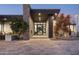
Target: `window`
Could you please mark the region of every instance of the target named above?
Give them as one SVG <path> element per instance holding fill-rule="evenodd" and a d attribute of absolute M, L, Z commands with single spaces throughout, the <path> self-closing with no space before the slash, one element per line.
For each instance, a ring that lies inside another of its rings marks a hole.
<path fill-rule="evenodd" d="M 46 33 L 46 23 L 34 23 L 34 35 L 45 35 Z"/>
<path fill-rule="evenodd" d="M 8 34 L 6 33 L 12 33 L 12 31 L 9 24 L 7 23 L 5 24 L 4 25 L 4 33 Z"/>

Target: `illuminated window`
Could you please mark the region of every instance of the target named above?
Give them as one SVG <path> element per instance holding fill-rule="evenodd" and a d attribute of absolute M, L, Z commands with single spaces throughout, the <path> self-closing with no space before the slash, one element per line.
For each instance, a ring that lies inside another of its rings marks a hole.
<path fill-rule="evenodd" d="M 39 21 L 41 21 L 41 17 L 39 17 Z"/>
<path fill-rule="evenodd" d="M 57 25 L 56 24 L 56 21 L 54 19 L 53 21 L 53 26 Z"/>
<path fill-rule="evenodd" d="M 76 32 L 76 26 L 74 25 L 70 25 L 70 28 L 72 32 Z"/>
<path fill-rule="evenodd" d="M 73 26 L 74 25 L 70 25 L 71 32 L 72 31 L 74 31 Z"/>
<path fill-rule="evenodd" d="M 12 33 L 12 31 L 9 24 L 4 24 L 4 31 L 7 35 L 7 33 Z"/>
<path fill-rule="evenodd" d="M 46 23 L 34 23 L 34 35 L 46 35 Z"/>

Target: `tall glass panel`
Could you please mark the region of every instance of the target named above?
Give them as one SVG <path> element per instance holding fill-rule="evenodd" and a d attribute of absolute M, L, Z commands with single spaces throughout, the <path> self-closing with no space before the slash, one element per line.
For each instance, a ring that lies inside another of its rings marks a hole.
<path fill-rule="evenodd" d="M 34 35 L 45 35 L 46 33 L 46 23 L 44 22 L 42 23 L 34 23 Z"/>

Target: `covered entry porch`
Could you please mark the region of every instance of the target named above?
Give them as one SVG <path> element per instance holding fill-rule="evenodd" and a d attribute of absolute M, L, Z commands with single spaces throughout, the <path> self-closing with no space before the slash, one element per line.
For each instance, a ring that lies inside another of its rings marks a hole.
<path fill-rule="evenodd" d="M 43 38 L 52 38 L 53 36 L 53 22 L 52 15 L 53 17 L 56 12 L 58 14 L 60 10 L 58 9 L 32 9 L 31 8 L 30 13 L 29 26 L 30 24 L 29 29 L 29 34 L 30 38 L 35 38 L 33 37 L 40 38 L 42 37 Z"/>

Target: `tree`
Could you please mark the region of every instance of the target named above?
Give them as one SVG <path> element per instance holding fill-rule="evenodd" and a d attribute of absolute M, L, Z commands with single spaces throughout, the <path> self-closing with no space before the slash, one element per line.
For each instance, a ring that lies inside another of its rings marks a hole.
<path fill-rule="evenodd" d="M 11 24 L 11 28 L 14 34 L 16 34 L 20 35 L 27 31 L 28 27 L 28 24 L 24 21 L 16 18 L 11 22 L 10 26 Z"/>
<path fill-rule="evenodd" d="M 56 23 L 54 31 L 55 29 L 55 35 L 58 36 L 59 35 L 59 31 L 62 30 L 63 32 L 70 33 L 70 31 L 71 31 L 69 27 L 66 27 L 70 25 L 70 15 L 67 15 L 65 18 L 64 14 L 59 14 L 56 18 Z"/>

